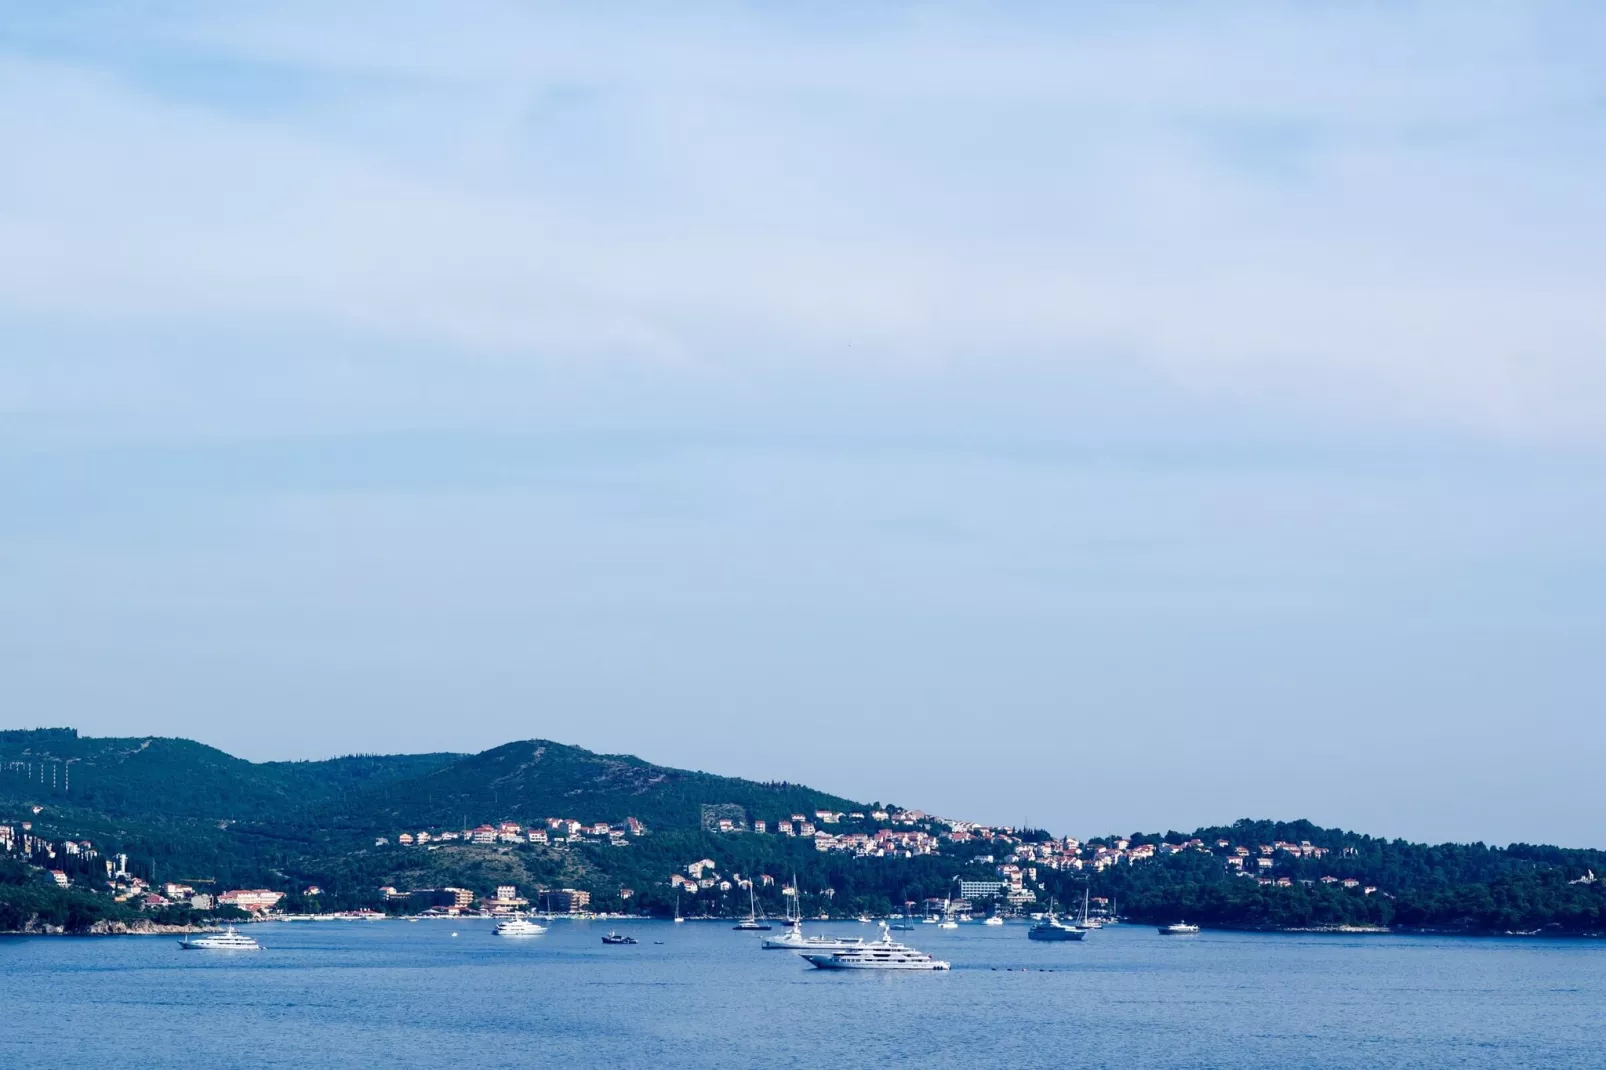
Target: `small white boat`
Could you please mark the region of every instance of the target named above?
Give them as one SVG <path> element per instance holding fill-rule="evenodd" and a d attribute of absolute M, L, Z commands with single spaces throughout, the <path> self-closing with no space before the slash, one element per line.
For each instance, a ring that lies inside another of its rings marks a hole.
<path fill-rule="evenodd" d="M 958 923 L 953 917 L 949 916 L 942 919 L 938 924 L 939 929 L 958 929 Z"/>
<path fill-rule="evenodd" d="M 493 935 L 513 937 L 520 937 L 541 935 L 547 931 L 546 927 L 537 923 L 530 921 L 521 915 L 516 914 L 497 924 L 493 931 Z"/>
<path fill-rule="evenodd" d="M 996 914 L 988 917 L 983 923 L 986 926 L 1004 926 L 1004 921 L 1002 917 Z"/>
<path fill-rule="evenodd" d="M 1160 935 L 1185 935 L 1196 934 L 1200 932 L 1200 926 L 1181 922 L 1157 927 Z"/>
<path fill-rule="evenodd" d="M 928 954 L 892 941 L 887 925 L 883 922 L 881 939 L 850 948 L 828 953 L 805 953 L 801 956 L 818 969 L 835 970 L 865 969 L 882 970 L 919 970 L 926 971 L 951 969 L 950 963 L 936 959 Z"/>
<path fill-rule="evenodd" d="M 187 936 L 179 942 L 180 948 L 188 950 L 262 950 L 261 945 L 253 938 L 238 931 L 231 925 L 221 932 L 214 932 L 192 937 Z"/>

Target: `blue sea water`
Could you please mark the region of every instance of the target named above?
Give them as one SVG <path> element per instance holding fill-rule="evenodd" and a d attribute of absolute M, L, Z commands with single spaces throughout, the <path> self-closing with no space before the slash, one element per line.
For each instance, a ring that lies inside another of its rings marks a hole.
<path fill-rule="evenodd" d="M 1606 945 L 1586 941 L 1229 933 L 1164 938 L 1147 926 L 1108 927 L 1079 944 L 1031 943 L 1023 926 L 916 927 L 904 940 L 954 963 L 951 973 L 850 973 L 814 971 L 792 952 L 760 950 L 755 936 L 710 923 L 556 921 L 545 936 L 516 940 L 493 937 L 487 921 L 269 923 L 249 928 L 267 949 L 260 953 L 185 952 L 169 937 L 0 937 L 0 1067 L 16 1070 L 97 1064 L 171 1068 L 544 1067 L 945 1067 L 1228 1068 L 1599 1070 L 1606 1060 Z M 636 946 L 602 946 L 599 936 L 613 926 L 638 937 Z M 870 935 L 873 929 L 850 922 L 811 930 Z"/>

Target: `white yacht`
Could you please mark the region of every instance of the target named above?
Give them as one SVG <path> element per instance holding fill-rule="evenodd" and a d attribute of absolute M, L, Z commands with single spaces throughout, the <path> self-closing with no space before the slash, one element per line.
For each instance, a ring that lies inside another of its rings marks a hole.
<path fill-rule="evenodd" d="M 958 922 L 950 915 L 944 917 L 938 924 L 939 929 L 958 929 Z"/>
<path fill-rule="evenodd" d="M 930 955 L 893 941 L 887 926 L 883 922 L 881 939 L 832 952 L 804 952 L 801 956 L 817 968 L 832 970 L 866 969 L 883 970 L 951 970 L 950 963 L 935 959 Z"/>
<path fill-rule="evenodd" d="M 1185 935 L 1196 934 L 1200 932 L 1200 926 L 1179 922 L 1158 927 L 1158 932 L 1163 935 Z"/>
<path fill-rule="evenodd" d="M 986 926 L 1004 926 L 1004 920 L 1000 915 L 994 914 L 985 919 L 983 923 Z"/>
<path fill-rule="evenodd" d="M 493 930 L 493 935 L 515 937 L 532 936 L 541 935 L 547 931 L 547 927 L 531 921 L 519 914 L 516 914 L 499 922 Z"/>
<path fill-rule="evenodd" d="M 841 938 L 824 935 L 807 936 L 802 932 L 801 922 L 795 921 L 779 936 L 762 938 L 761 947 L 765 949 L 784 949 L 800 951 L 832 952 L 862 947 L 866 944 L 863 937 Z"/>
<path fill-rule="evenodd" d="M 238 931 L 231 925 L 221 932 L 211 932 L 197 936 L 187 936 L 179 942 L 180 948 L 188 950 L 262 950 L 261 945 L 253 938 Z"/>

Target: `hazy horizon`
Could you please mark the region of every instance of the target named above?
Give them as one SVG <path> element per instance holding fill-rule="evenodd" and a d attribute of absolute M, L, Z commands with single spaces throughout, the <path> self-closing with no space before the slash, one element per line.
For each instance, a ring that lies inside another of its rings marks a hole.
<path fill-rule="evenodd" d="M 0 721 L 72 725 L 88 735 L 182 735 L 255 760 L 484 748 L 533 735 L 646 760 L 1076 834 L 1190 828 L 1259 814 L 1414 840 L 1602 846 L 1606 607 L 1606 110 L 1606 9 L 1580 2 L 1309 9 L 1268 2 L 1152 8 L 723 6 L 624 14 L 529 3 L 381 5 L 25 5 L 0 6 L 0 561 Z"/>

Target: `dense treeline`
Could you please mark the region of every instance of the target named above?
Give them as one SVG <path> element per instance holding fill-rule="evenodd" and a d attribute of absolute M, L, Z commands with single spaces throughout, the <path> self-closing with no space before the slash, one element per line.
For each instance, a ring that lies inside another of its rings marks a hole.
<path fill-rule="evenodd" d="M 1132 866 L 1116 866 L 1095 875 L 1057 875 L 1053 882 L 1058 895 L 1079 898 L 1083 887 L 1118 901 L 1121 912 L 1137 920 L 1158 922 L 1184 919 L 1208 925 L 1254 928 L 1380 926 L 1474 932 L 1519 932 L 1606 933 L 1606 883 L 1578 880 L 1593 871 L 1606 871 L 1606 852 L 1520 845 L 1502 849 L 1480 844 L 1423 845 L 1324 828 L 1305 822 L 1243 821 L 1230 826 L 1204 828 L 1190 834 L 1203 841 L 1209 852 L 1192 850 Z M 1307 842 L 1328 852 L 1322 858 L 1300 857 L 1276 850 L 1270 870 L 1255 869 L 1255 875 L 1269 879 L 1287 878 L 1291 887 L 1279 887 L 1228 872 L 1219 839 L 1258 850 L 1260 845 Z M 1133 836 L 1134 843 L 1182 842 L 1191 835 L 1170 831 L 1163 836 Z M 1356 888 L 1321 883 L 1323 876 L 1358 881 Z"/>

